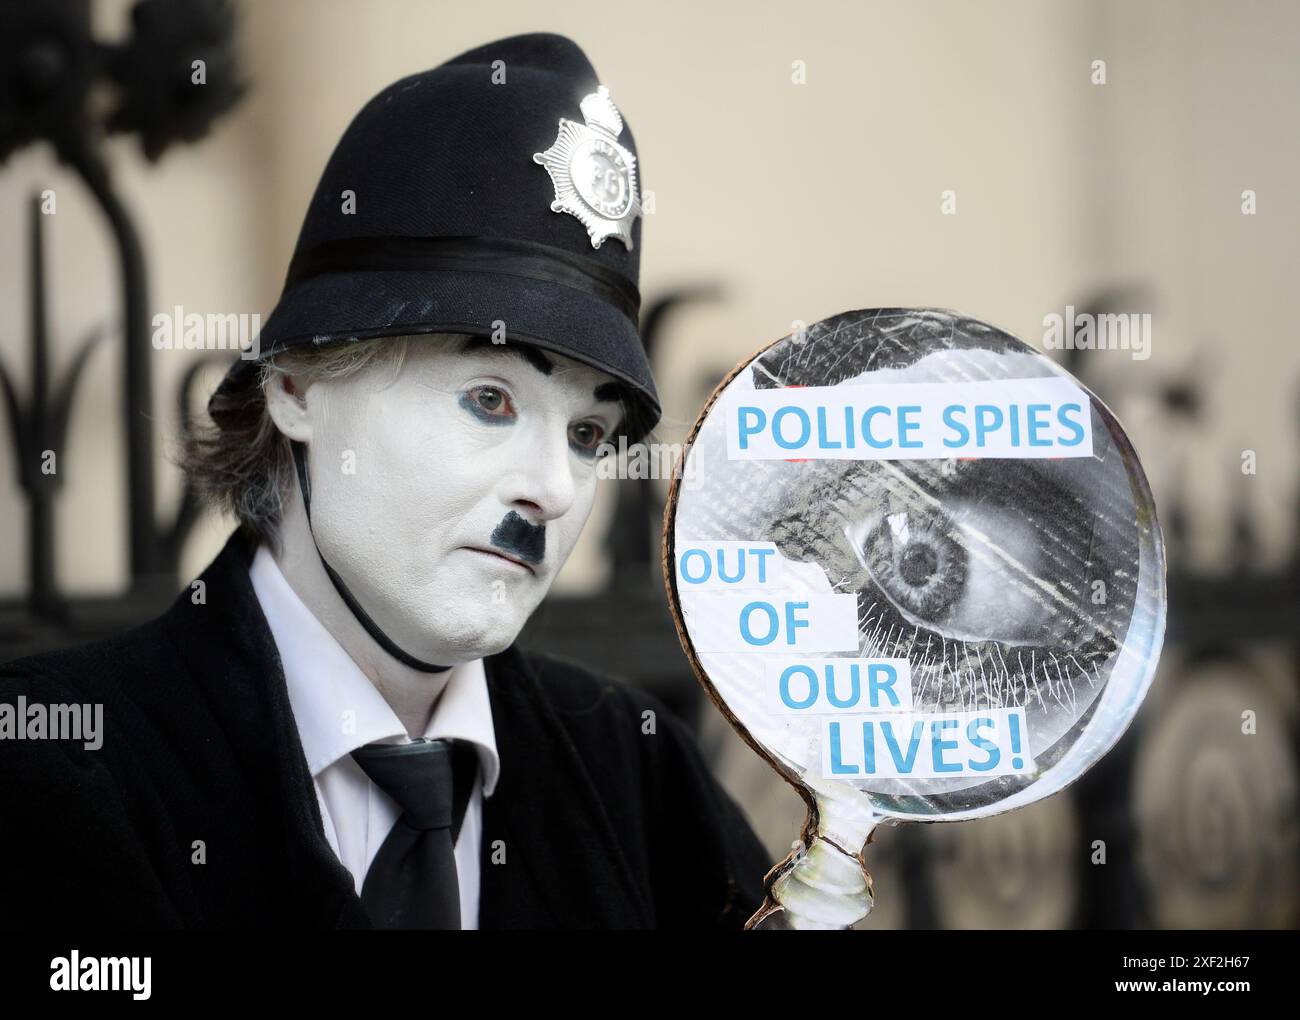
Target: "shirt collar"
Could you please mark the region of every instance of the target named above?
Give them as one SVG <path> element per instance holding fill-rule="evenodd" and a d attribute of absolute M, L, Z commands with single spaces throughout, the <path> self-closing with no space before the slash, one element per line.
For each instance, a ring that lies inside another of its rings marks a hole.
<path fill-rule="evenodd" d="M 292 589 L 269 550 L 260 545 L 249 569 L 250 579 L 280 653 L 289 699 L 313 778 L 360 746 L 376 742 L 406 742 L 409 738 L 402 723 L 373 684 Z M 478 752 L 485 798 L 496 788 L 500 767 L 483 659 L 453 666 L 424 737 L 462 740 L 472 743 Z"/>

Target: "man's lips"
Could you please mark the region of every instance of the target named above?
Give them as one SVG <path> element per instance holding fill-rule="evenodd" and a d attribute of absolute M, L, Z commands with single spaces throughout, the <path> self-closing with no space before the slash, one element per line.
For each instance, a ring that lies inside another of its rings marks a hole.
<path fill-rule="evenodd" d="M 536 570 L 534 566 L 499 550 L 482 547 L 472 546 L 466 546 L 465 549 L 505 560 L 518 566 L 534 574 Z"/>

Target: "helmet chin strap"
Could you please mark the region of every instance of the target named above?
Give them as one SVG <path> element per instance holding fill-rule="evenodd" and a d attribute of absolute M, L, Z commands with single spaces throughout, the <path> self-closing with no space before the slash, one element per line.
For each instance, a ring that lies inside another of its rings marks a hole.
<path fill-rule="evenodd" d="M 325 559 L 319 548 L 312 529 L 310 510 L 310 483 L 307 470 L 305 444 L 291 440 L 290 444 L 295 465 L 309 530 L 319 558 L 325 572 L 339 595 L 357 620 L 374 641 L 387 653 L 402 664 L 417 670 L 430 673 L 445 672 L 452 667 L 428 663 L 409 654 L 392 641 L 365 611 L 337 573 Z"/>

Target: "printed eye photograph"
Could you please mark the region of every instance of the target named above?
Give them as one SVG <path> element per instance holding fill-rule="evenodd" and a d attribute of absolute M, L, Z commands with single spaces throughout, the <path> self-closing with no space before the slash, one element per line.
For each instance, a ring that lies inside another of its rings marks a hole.
<path fill-rule="evenodd" d="M 1285 0 L 753 0 L 467 4 L 438 0 L 0 0 L 0 723 L 0 974 L 19 1001 L 219 1003 L 372 1004 L 380 982 L 483 956 L 482 931 L 565 932 L 510 952 L 540 968 L 649 975 L 700 936 L 746 976 L 802 966 L 759 931 L 854 931 L 833 972 L 919 990 L 933 985 L 935 953 L 961 960 L 971 991 L 1004 992 L 1006 959 L 1021 960 L 1017 991 L 1104 1001 L 1153 991 L 1204 999 L 1281 990 L 1300 917 L 1300 344 L 1290 303 L 1300 268 L 1300 6 Z M 636 930 L 665 933 L 635 946 L 570 938 Z M 332 980 L 280 988 L 288 966 Z"/>

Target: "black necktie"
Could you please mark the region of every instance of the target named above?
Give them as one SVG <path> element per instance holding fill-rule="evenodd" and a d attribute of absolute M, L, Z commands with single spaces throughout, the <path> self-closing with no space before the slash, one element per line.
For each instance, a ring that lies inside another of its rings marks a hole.
<path fill-rule="evenodd" d="M 402 812 L 372 861 L 363 883 L 361 899 L 374 924 L 379 928 L 459 930 L 461 926 L 459 892 L 454 848 L 477 769 L 477 755 L 468 742 L 421 739 L 405 744 L 368 744 L 351 753 L 368 777 L 398 804 Z"/>

